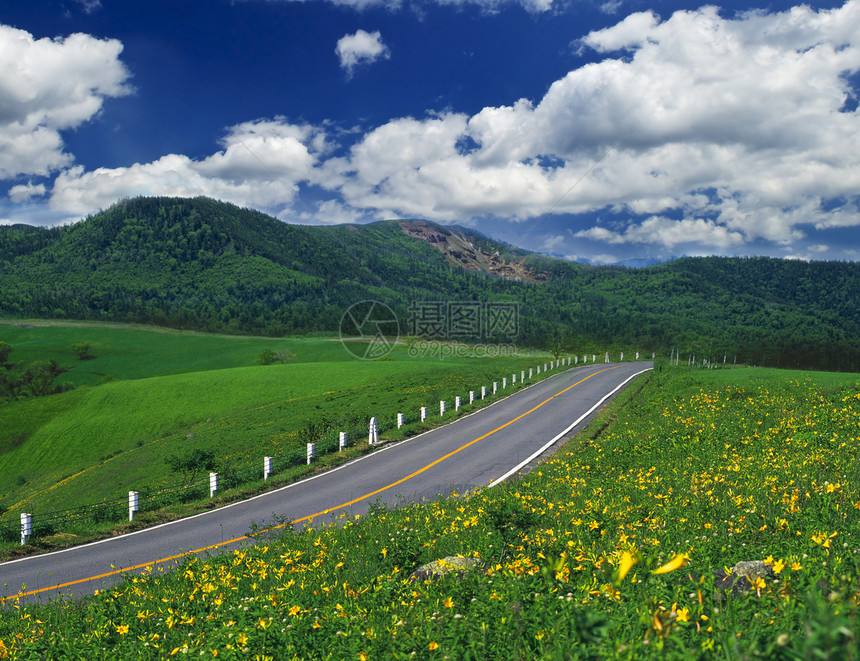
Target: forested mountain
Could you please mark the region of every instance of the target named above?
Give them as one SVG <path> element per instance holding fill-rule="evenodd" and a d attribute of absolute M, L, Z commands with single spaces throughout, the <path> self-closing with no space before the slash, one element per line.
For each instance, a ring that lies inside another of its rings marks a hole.
<path fill-rule="evenodd" d="M 860 371 L 860 267 L 857 263 L 788 261 L 765 258 L 686 258 L 642 269 L 585 266 L 516 249 L 461 228 L 447 228 L 419 221 L 386 221 L 362 226 L 311 227 L 286 224 L 258 212 L 207 199 L 139 198 L 122 202 L 75 225 L 47 230 L 19 225 L 0 227 L 0 316 L 125 321 L 201 330 L 275 335 L 337 330 L 344 311 L 355 302 L 371 298 L 390 305 L 408 332 L 409 304 L 414 301 L 513 302 L 519 304 L 519 346 L 558 346 L 581 352 L 607 345 L 668 354 L 672 347 L 701 356 L 760 364 Z"/>

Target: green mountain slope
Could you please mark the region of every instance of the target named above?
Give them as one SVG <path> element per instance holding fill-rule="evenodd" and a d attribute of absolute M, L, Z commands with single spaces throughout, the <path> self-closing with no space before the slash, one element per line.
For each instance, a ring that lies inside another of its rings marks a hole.
<path fill-rule="evenodd" d="M 45 230 L 20 226 L 0 227 L 0 316 L 125 321 L 210 331 L 277 335 L 337 330 L 343 313 L 351 304 L 368 299 L 383 301 L 395 311 L 404 332 L 410 330 L 410 304 L 414 301 L 507 302 L 519 305 L 517 344 L 528 346 L 560 346 L 582 352 L 609 346 L 668 353 L 673 346 L 685 354 L 779 366 L 860 370 L 860 266 L 854 263 L 788 261 L 764 258 L 687 258 L 643 269 L 589 267 L 518 250 L 462 228 L 447 228 L 421 221 L 386 221 L 362 226 L 312 227 L 286 224 L 260 213 L 207 199 L 139 198 L 122 202 L 73 226 Z M 483 341 L 506 339 L 481 335 Z"/>

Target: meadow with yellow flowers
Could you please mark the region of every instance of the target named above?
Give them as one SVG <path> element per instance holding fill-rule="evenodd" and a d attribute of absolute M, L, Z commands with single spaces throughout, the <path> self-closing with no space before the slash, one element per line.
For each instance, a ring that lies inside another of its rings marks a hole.
<path fill-rule="evenodd" d="M 360 518 L 343 517 L 312 528 L 259 534 L 256 544 L 214 557 L 191 557 L 174 571 L 151 570 L 86 599 L 20 607 L 10 598 L 0 612 L 0 658 L 105 659 L 209 658 L 228 659 L 517 659 L 857 658 L 860 651 L 860 386 L 856 376 L 744 369 L 693 371 L 663 366 L 626 390 L 593 424 L 524 478 L 500 487 L 392 509 L 379 505 Z M 449 555 L 480 559 L 476 568 L 423 580 L 408 577 L 420 565 Z M 759 571 L 741 575 L 737 563 L 758 561 Z"/>

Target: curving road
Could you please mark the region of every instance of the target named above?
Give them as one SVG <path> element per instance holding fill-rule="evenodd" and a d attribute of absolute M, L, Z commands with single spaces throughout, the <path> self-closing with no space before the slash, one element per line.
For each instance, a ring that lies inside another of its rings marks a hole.
<path fill-rule="evenodd" d="M 0 603 L 21 603 L 60 596 L 82 596 L 120 581 L 126 574 L 154 566 L 170 566 L 191 553 L 216 552 L 250 541 L 246 535 L 252 522 L 272 521 L 274 513 L 297 525 L 330 520 L 344 513 L 363 514 L 377 498 L 391 506 L 403 501 L 416 501 L 481 486 L 492 486 L 529 467 L 555 444 L 585 424 L 594 412 L 633 377 L 653 367 L 650 362 L 584 366 L 565 370 L 489 406 L 430 432 L 396 443 L 324 473 L 246 500 L 184 519 L 81 546 L 0 564 Z"/>

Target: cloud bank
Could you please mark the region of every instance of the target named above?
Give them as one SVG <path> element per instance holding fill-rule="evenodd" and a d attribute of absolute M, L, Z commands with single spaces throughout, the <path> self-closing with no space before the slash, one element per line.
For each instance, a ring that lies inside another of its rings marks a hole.
<path fill-rule="evenodd" d="M 549 11 L 561 3 L 550 0 L 435 0 L 436 5 L 458 7 L 465 6 L 476 6 L 483 11 L 490 13 L 496 12 L 506 5 L 519 5 L 531 13 L 541 13 Z M 366 9 L 382 7 L 391 10 L 400 9 L 404 4 L 403 0 L 328 0 L 332 4 L 361 11 Z M 303 1 L 305 0 L 282 0 L 288 2 Z"/>

